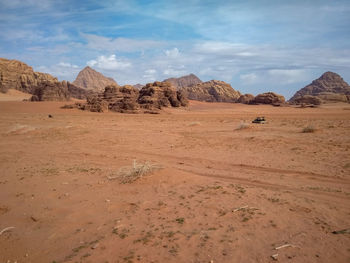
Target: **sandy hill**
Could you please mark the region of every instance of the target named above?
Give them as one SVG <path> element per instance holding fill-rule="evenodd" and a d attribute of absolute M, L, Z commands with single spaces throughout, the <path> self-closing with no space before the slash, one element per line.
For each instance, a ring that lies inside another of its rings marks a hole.
<path fill-rule="evenodd" d="M 100 92 L 103 91 L 106 86 L 114 84 L 114 85 L 117 84 L 114 79 L 107 77 L 88 66 L 81 71 L 79 73 L 73 84 L 79 87 L 83 88 Z"/>
<path fill-rule="evenodd" d="M 306 99 L 314 99 L 315 96 L 323 102 L 332 101 L 339 101 L 348 102 L 350 99 L 350 88 L 349 84 L 344 81 L 341 76 L 335 73 L 331 72 L 325 72 L 321 77 L 315 80 L 310 84 L 299 90 L 295 94 L 290 100 L 290 102 L 297 102 L 302 101 Z"/>
<path fill-rule="evenodd" d="M 231 85 L 223 81 L 215 80 L 210 80 L 212 81 L 202 82 L 190 87 L 186 87 L 182 88 L 186 96 L 191 100 L 196 100 L 210 102 L 237 102 L 241 95 L 239 91 L 234 90 Z"/>
<path fill-rule="evenodd" d="M 177 78 L 173 78 L 165 79 L 164 82 L 169 82 L 175 87 L 178 89 L 186 87 L 193 86 L 202 82 L 197 76 L 193 74 L 191 74 Z"/>

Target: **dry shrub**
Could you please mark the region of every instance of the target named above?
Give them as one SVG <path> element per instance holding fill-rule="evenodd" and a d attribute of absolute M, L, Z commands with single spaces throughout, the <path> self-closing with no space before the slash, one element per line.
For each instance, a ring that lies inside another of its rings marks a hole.
<path fill-rule="evenodd" d="M 116 174 L 112 174 L 112 176 L 108 176 L 108 180 L 113 180 L 117 179 L 122 183 L 124 184 L 133 182 L 144 176 L 149 174 L 156 170 L 161 168 L 161 166 L 149 163 L 150 162 L 139 163 L 138 164 L 136 160 L 134 160 L 132 166 L 128 166 L 122 167 L 119 170 Z"/>
<path fill-rule="evenodd" d="M 241 122 L 235 130 L 237 130 L 248 129 L 250 126 L 248 123 L 242 122 Z"/>
<path fill-rule="evenodd" d="M 307 126 L 302 129 L 302 133 L 312 133 L 316 131 L 316 129 L 311 125 L 309 125 Z"/>

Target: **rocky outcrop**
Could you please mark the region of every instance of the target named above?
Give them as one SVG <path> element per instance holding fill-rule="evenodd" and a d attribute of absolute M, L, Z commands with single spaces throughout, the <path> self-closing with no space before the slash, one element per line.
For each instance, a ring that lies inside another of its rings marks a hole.
<path fill-rule="evenodd" d="M 138 102 L 142 108 L 147 109 L 160 109 L 163 107 L 170 107 L 168 106 L 174 107 L 187 106 L 188 102 L 186 97 L 182 91 L 177 91 L 175 87 L 174 87 L 168 82 L 155 82 L 153 83 L 149 83 L 144 87 L 140 90 L 139 95 Z"/>
<path fill-rule="evenodd" d="M 9 60 L 0 58 L 0 91 L 5 92 L 9 89 L 15 89 L 27 93 L 33 94 L 31 101 L 42 101 L 46 100 L 57 101 L 68 100 L 72 97 L 79 99 L 85 99 L 89 93 L 85 90 L 65 81 L 60 82 L 58 79 L 46 73 L 34 72 L 32 68 L 24 63 L 16 60 Z"/>
<path fill-rule="evenodd" d="M 191 87 L 186 87 L 182 89 L 187 97 L 192 100 L 204 101 L 209 102 L 237 102 L 241 95 L 239 91 L 234 90 L 231 85 L 223 81 L 215 80 L 210 81 L 201 83 L 195 85 Z"/>
<path fill-rule="evenodd" d="M 143 87 L 145 86 L 143 85 L 138 83 L 138 84 L 133 85 L 133 87 L 139 90 Z"/>
<path fill-rule="evenodd" d="M 105 88 L 104 92 L 94 96 L 89 97 L 86 104 L 80 107 L 85 110 L 89 110 L 95 112 L 99 112 L 112 111 L 126 113 L 135 113 L 139 109 L 139 105 L 137 101 L 139 93 L 138 90 L 129 85 L 121 86 L 114 85 L 110 85 Z"/>
<path fill-rule="evenodd" d="M 34 72 L 32 68 L 24 63 L 16 60 L 11 60 L 0 58 L 0 92 L 6 93 L 8 89 L 15 89 L 27 93 L 33 94 L 34 90 L 38 87 L 44 84 L 49 83 L 56 83 L 59 81 L 54 77 L 49 74 L 37 72 Z"/>
<path fill-rule="evenodd" d="M 250 103 L 251 104 L 267 104 L 276 105 L 285 103 L 285 99 L 284 96 L 271 92 L 266 92 L 268 93 L 263 93 L 256 96 Z"/>
<path fill-rule="evenodd" d="M 197 76 L 193 74 L 191 74 L 177 78 L 172 78 L 166 79 L 162 82 L 168 82 L 172 84 L 176 89 L 180 89 L 186 87 L 194 86 L 194 85 L 202 83 L 202 82 Z"/>
<path fill-rule="evenodd" d="M 243 94 L 245 95 L 241 95 L 237 101 L 238 103 L 249 104 L 254 100 L 254 95 L 250 94 Z"/>
<path fill-rule="evenodd" d="M 321 102 L 335 102 L 339 101 L 344 102 L 350 102 L 350 86 L 342 79 L 340 75 L 332 72 L 326 72 L 319 78 L 315 80 L 310 84 L 295 93 L 295 95 L 288 101 L 294 104 L 298 104 L 302 97 L 309 95 L 317 97 L 323 101 Z"/>
<path fill-rule="evenodd" d="M 76 104 L 78 108 L 91 111 L 98 112 L 112 111 L 126 113 L 131 113 L 148 112 L 153 113 L 159 110 L 163 107 L 175 107 L 186 106 L 188 103 L 187 99 L 181 91 L 177 91 L 170 83 L 164 82 L 147 83 L 140 91 L 132 86 L 126 85 L 121 87 L 116 85 L 110 85 L 105 88 L 104 92 L 94 96 L 92 96 L 87 99 L 87 103 L 83 104 Z"/>
<path fill-rule="evenodd" d="M 303 105 L 319 105 L 323 102 L 322 101 L 319 97 L 310 95 L 305 95 L 303 96 L 302 96 L 295 98 L 293 102 L 294 104 Z"/>
<path fill-rule="evenodd" d="M 106 86 L 111 85 L 118 85 L 115 81 L 114 79 L 106 77 L 102 74 L 87 66 L 87 67 L 80 71 L 77 77 L 74 81 L 73 84 L 77 86 L 85 89 L 94 91 L 99 92 L 103 92 Z"/>

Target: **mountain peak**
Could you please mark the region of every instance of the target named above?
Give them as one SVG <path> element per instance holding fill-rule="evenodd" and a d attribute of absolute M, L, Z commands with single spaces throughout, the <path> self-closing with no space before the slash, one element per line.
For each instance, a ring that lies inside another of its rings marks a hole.
<path fill-rule="evenodd" d="M 95 70 L 89 66 L 87 66 L 82 70 L 80 71 L 77 77 L 73 83 L 73 84 L 82 88 L 83 88 L 96 91 L 103 91 L 106 86 L 113 84 L 117 84 L 114 79 L 105 76 L 101 73 Z"/>
<path fill-rule="evenodd" d="M 164 80 L 164 82 L 169 82 L 174 85 L 177 89 L 181 89 L 181 88 L 193 86 L 202 82 L 197 76 L 192 73 L 188 75 L 187 75 L 177 78 L 169 78 Z"/>

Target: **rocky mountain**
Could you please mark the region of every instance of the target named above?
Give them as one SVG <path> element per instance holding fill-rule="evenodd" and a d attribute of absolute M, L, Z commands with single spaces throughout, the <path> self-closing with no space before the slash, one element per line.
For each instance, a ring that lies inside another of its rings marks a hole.
<path fill-rule="evenodd" d="M 290 100 L 291 103 L 298 103 L 301 101 L 310 101 L 315 100 L 311 96 L 317 97 L 319 99 L 323 102 L 337 101 L 350 102 L 350 88 L 349 84 L 344 81 L 341 76 L 335 73 L 331 72 L 325 72 L 321 77 L 315 80 L 310 84 L 299 90 L 295 94 Z M 308 96 L 307 99 L 302 99 L 304 96 Z"/>
<path fill-rule="evenodd" d="M 31 100 L 35 101 L 50 100 L 59 101 L 64 100 L 68 100 L 72 97 L 80 99 L 83 99 L 87 97 L 88 93 L 87 91 L 75 86 L 69 82 L 63 81 L 61 82 L 56 78 L 46 73 L 34 72 L 33 68 L 22 62 L 15 60 L 11 60 L 0 58 L 0 92 L 4 93 L 9 89 L 15 89 L 27 93 L 33 94 Z"/>
<path fill-rule="evenodd" d="M 193 74 L 191 74 L 177 78 L 172 78 L 166 79 L 162 82 L 168 82 L 178 89 L 182 89 L 181 88 L 193 86 L 202 82 L 197 76 Z"/>
<path fill-rule="evenodd" d="M 203 82 L 190 87 L 185 87 L 181 89 L 188 98 L 188 99 L 201 101 L 212 102 L 237 102 L 241 95 L 239 91 L 234 90 L 231 85 L 223 81 L 216 80 L 212 80 L 207 82 Z"/>
<path fill-rule="evenodd" d="M 76 78 L 73 83 L 75 85 L 82 88 L 99 92 L 103 92 L 106 86 L 111 85 L 118 85 L 115 81 L 114 79 L 110 78 L 107 77 L 91 68 L 91 67 L 88 66 L 81 70 Z"/>

